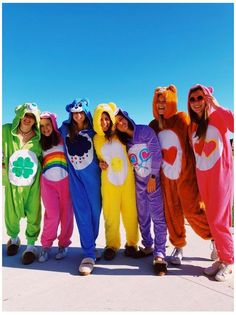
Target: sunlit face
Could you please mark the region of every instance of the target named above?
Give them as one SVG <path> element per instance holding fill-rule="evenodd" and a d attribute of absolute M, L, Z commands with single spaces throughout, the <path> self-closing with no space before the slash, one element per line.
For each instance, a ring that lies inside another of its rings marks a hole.
<path fill-rule="evenodd" d="M 31 129 L 35 123 L 36 121 L 35 117 L 34 115 L 30 113 L 26 113 L 23 118 L 22 118 L 20 122 L 21 126 L 27 128 L 27 129 Z"/>
<path fill-rule="evenodd" d="M 200 89 L 191 93 L 189 97 L 189 101 L 191 109 L 197 114 L 199 118 L 201 118 L 204 112 L 206 104 L 204 94 L 202 90 Z"/>
<path fill-rule="evenodd" d="M 86 118 L 86 116 L 84 112 L 82 111 L 80 112 L 73 112 L 72 115 L 73 120 L 78 124 L 80 124 L 84 122 Z"/>
<path fill-rule="evenodd" d="M 157 101 L 157 110 L 159 115 L 164 115 L 166 108 L 166 99 L 165 95 L 161 94 L 159 96 L 158 94 Z"/>
<path fill-rule="evenodd" d="M 53 128 L 51 120 L 52 119 L 42 118 L 40 120 L 40 125 L 41 133 L 45 136 L 47 137 L 50 136 L 53 130 Z"/>
<path fill-rule="evenodd" d="M 111 122 L 110 118 L 108 114 L 104 112 L 103 114 L 102 112 L 101 121 L 101 126 L 103 131 L 106 132 L 109 128 L 111 124 Z"/>
<path fill-rule="evenodd" d="M 121 115 L 117 115 L 116 118 L 116 128 L 121 132 L 125 132 L 129 129 L 128 126 L 128 120 L 124 117 Z"/>

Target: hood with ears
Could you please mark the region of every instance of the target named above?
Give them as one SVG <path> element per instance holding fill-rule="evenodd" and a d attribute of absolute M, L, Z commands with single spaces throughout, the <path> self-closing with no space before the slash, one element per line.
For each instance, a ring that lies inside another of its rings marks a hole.
<path fill-rule="evenodd" d="M 188 112 L 190 116 L 190 100 L 189 102 L 190 94 L 191 94 L 193 90 L 200 89 L 202 90 L 205 95 L 212 95 L 214 91 L 214 88 L 212 87 L 207 87 L 203 85 L 199 84 L 195 84 L 197 85 L 192 86 L 189 91 L 188 96 Z M 212 108 L 208 108 L 208 114 L 210 114 L 213 110 Z"/>
<path fill-rule="evenodd" d="M 94 131 L 99 135 L 104 135 L 104 131 L 102 130 L 101 123 L 101 117 L 103 112 L 104 112 L 108 113 L 113 124 L 113 130 L 115 127 L 115 114 L 117 110 L 117 107 L 115 103 L 110 102 L 109 104 L 104 103 L 97 105 L 97 106 L 94 112 L 93 121 Z"/>
<path fill-rule="evenodd" d="M 172 83 L 170 86 L 166 87 L 157 87 L 155 90 L 155 94 L 154 92 L 152 107 L 153 105 L 153 114 L 156 120 L 157 119 L 158 121 L 159 116 L 157 106 L 157 100 L 159 95 L 163 95 L 165 97 L 166 101 L 166 109 L 164 114 L 164 118 L 167 119 L 171 117 L 177 113 L 177 89 Z"/>
<path fill-rule="evenodd" d="M 54 131 L 60 134 L 59 130 L 58 129 L 57 120 L 56 122 L 57 116 L 57 115 L 53 113 L 49 112 L 45 112 L 47 111 L 43 112 L 40 115 L 40 119 L 51 119 Z"/>
<path fill-rule="evenodd" d="M 90 123 L 90 124 L 91 129 L 93 125 L 92 122 L 92 116 L 90 112 L 89 105 L 89 100 L 85 98 L 77 98 L 71 103 L 67 105 L 66 106 L 66 110 L 69 114 L 69 118 L 62 123 L 65 124 L 70 124 L 72 120 L 72 113 L 77 112 L 84 112 Z"/>
<path fill-rule="evenodd" d="M 26 113 L 32 114 L 35 116 L 35 120 L 36 120 L 34 129 L 36 134 L 40 140 L 40 112 L 38 108 L 36 103 L 24 103 L 24 104 L 17 106 L 15 109 L 16 116 L 15 117 L 12 124 L 12 134 L 17 134 L 17 129 L 20 123 L 20 120 L 24 117 Z"/>

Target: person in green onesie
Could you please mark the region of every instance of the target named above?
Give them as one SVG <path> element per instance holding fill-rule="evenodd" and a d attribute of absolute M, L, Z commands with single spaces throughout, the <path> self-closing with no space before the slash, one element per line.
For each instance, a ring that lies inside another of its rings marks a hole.
<path fill-rule="evenodd" d="M 20 231 L 20 219 L 26 217 L 27 219 L 27 224 L 25 233 L 27 241 L 27 247 L 22 256 L 22 263 L 27 265 L 33 262 L 37 256 L 37 250 L 34 245 L 40 232 L 41 214 L 40 187 L 40 181 L 41 165 L 40 161 L 41 157 L 40 132 L 40 111 L 35 103 L 25 103 L 16 107 L 15 111 L 16 115 L 12 123 L 3 125 L 2 134 L 2 140 L 3 166 L 6 172 L 5 189 L 5 221 L 7 232 L 10 238 L 7 244 L 7 255 L 12 256 L 16 255 L 20 246 L 20 240 L 18 235 Z"/>

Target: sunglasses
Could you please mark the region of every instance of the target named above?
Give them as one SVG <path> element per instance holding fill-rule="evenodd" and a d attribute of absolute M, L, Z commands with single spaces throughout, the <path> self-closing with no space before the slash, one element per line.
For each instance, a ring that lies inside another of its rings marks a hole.
<path fill-rule="evenodd" d="M 204 98 L 204 97 L 200 95 L 196 98 L 192 97 L 190 97 L 189 101 L 192 102 L 198 101 L 202 101 Z"/>

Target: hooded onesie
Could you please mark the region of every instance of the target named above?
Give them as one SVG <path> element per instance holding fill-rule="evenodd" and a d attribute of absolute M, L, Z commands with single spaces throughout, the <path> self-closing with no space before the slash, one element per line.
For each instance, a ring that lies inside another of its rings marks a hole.
<path fill-rule="evenodd" d="M 117 250 L 121 247 L 120 234 L 120 214 L 121 214 L 126 234 L 126 246 L 136 246 L 138 242 L 138 225 L 136 204 L 135 191 L 135 181 L 133 171 L 127 155 L 126 148 L 119 140 L 116 135 L 112 135 L 110 141 L 106 138 L 101 126 L 101 117 L 103 112 L 108 113 L 113 124 L 114 127 L 115 123 L 115 112 L 117 108 L 113 102 L 108 104 L 101 104 L 96 107 L 94 114 L 94 129 L 97 133 L 94 138 L 94 145 L 99 160 L 104 161 L 108 164 L 108 168 L 102 171 L 101 178 L 101 188 L 103 204 L 103 210 L 105 225 L 106 246 Z"/>
<path fill-rule="evenodd" d="M 97 158 L 94 150 L 93 143 L 94 132 L 92 122 L 92 117 L 89 108 L 87 99 L 76 98 L 71 104 L 66 106 L 66 111 L 69 112 L 69 119 L 63 122 L 60 129 L 64 142 L 64 147 L 69 170 L 69 180 L 71 196 L 76 220 L 80 236 L 81 245 L 85 255 L 85 257 L 91 258 L 95 260 L 95 244 L 99 229 L 99 224 L 101 208 L 100 177 L 100 170 Z M 72 143 L 69 138 L 69 126 L 72 122 L 72 112 L 84 112 L 88 120 L 88 128 L 77 132 Z"/>
<path fill-rule="evenodd" d="M 165 249 L 167 230 L 164 212 L 163 203 L 162 192 L 160 178 L 160 170 L 162 158 L 161 153 L 161 149 L 158 138 L 153 129 L 148 126 L 142 125 L 136 125 L 133 120 L 129 117 L 127 112 L 120 110 L 123 114 L 131 123 L 134 129 L 133 137 L 129 139 L 127 146 L 129 159 L 135 170 L 136 188 L 136 194 L 138 214 L 138 218 L 140 229 L 142 236 L 142 244 L 146 247 L 151 247 L 153 244 L 153 240 L 150 229 L 152 219 L 154 230 L 154 249 L 153 253 L 154 257 L 160 257 L 165 258 Z M 151 175 L 155 176 L 156 184 L 156 190 L 151 193 L 147 193 L 147 184 Z"/>
<path fill-rule="evenodd" d="M 41 212 L 40 189 L 40 182 L 41 165 L 40 161 L 41 157 L 40 132 L 40 113 L 35 103 L 25 103 L 15 108 L 16 115 L 11 125 L 10 123 L 3 125 L 2 141 L 3 149 L 4 162 L 6 169 L 5 198 L 5 222 L 8 235 L 12 238 L 16 238 L 20 231 L 20 219 L 26 217 L 27 221 L 26 232 L 27 245 L 33 245 L 37 239 L 40 232 Z M 35 134 L 29 141 L 22 145 L 18 136 L 18 128 L 20 121 L 25 115 L 27 112 L 34 115 L 36 121 L 34 127 Z"/>
<path fill-rule="evenodd" d="M 205 204 L 207 217 L 218 254 L 221 261 L 231 264 L 234 262 L 234 253 L 233 240 L 230 228 L 232 224 L 233 187 L 233 165 L 232 150 L 229 138 L 229 131 L 234 132 L 234 117 L 232 112 L 222 107 L 215 109 L 209 106 L 208 111 L 208 125 L 205 139 L 199 139 L 195 136 L 197 124 L 193 122 L 190 129 L 190 136 L 196 160 L 196 171 L 199 190 Z M 214 89 L 197 84 L 190 89 L 188 99 L 188 109 L 190 114 L 190 106 L 189 99 L 192 89 L 200 88 L 207 95 L 212 95 Z"/>
<path fill-rule="evenodd" d="M 150 125 L 158 135 L 162 151 L 162 156 L 163 160 L 161 170 L 161 179 L 164 198 L 164 206 L 166 219 L 170 242 L 176 247 L 180 248 L 186 246 L 186 232 L 184 224 L 184 215 L 192 228 L 198 235 L 204 239 L 211 239 L 211 234 L 203 204 L 200 198 L 196 179 L 194 155 L 188 140 L 188 133 L 189 119 L 187 114 L 183 112 L 177 112 L 177 89 L 173 84 L 168 87 L 160 87 L 156 89 L 153 100 L 153 114 L 155 119 L 151 121 Z M 165 96 L 166 106 L 164 114 L 160 118 L 157 107 L 157 97 L 161 95 Z"/>
<path fill-rule="evenodd" d="M 60 234 L 58 237 L 59 247 L 68 247 L 71 243 L 70 239 L 73 231 L 73 211 L 69 188 L 68 166 L 64 152 L 63 141 L 57 125 L 55 113 L 43 112 L 40 116 L 41 119 L 50 119 L 54 130 L 60 138 L 60 141 L 58 145 L 54 145 L 49 149 L 43 151 L 43 158 L 42 171 L 40 183 L 41 189 L 41 195 L 45 210 L 43 231 L 41 237 L 41 242 L 43 247 L 50 248 L 57 237 L 57 232 L 59 224 L 61 225 Z"/>

